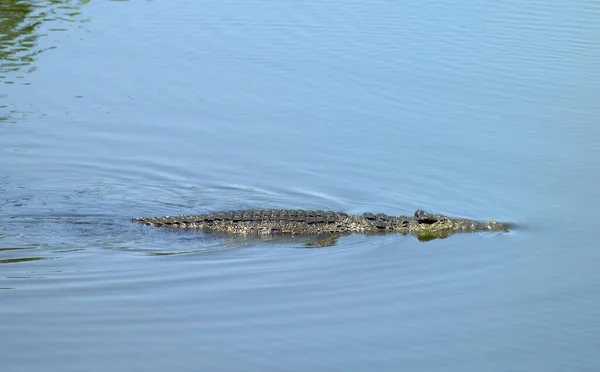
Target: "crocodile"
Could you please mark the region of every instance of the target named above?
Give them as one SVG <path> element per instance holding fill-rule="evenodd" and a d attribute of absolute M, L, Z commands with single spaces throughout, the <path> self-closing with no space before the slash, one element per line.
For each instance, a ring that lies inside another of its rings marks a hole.
<path fill-rule="evenodd" d="M 446 238 L 454 233 L 484 231 L 496 231 L 505 232 L 509 230 L 509 224 L 495 221 L 480 221 L 463 218 L 455 218 L 418 210 L 411 216 L 392 216 L 381 213 L 377 214 L 367 212 L 361 215 L 353 215 L 342 212 L 316 210 L 260 209 L 249 209 L 193 215 L 168 216 L 162 217 L 134 218 L 131 221 L 153 226 L 187 229 L 200 229 L 210 232 L 218 232 L 244 236 L 255 235 L 275 235 L 279 234 L 328 236 L 316 246 L 334 245 L 338 237 L 358 233 L 368 235 L 390 232 L 415 235 L 421 242 L 439 238 Z"/>

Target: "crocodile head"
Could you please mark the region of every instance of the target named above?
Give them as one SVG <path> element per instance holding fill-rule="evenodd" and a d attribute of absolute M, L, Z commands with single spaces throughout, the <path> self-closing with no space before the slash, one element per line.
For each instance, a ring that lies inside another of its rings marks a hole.
<path fill-rule="evenodd" d="M 507 232 L 512 225 L 507 223 L 503 223 L 495 221 L 479 221 L 462 218 L 452 218 L 439 214 L 432 214 L 421 210 L 417 210 L 414 216 L 418 223 L 413 225 L 409 228 L 409 232 L 417 236 L 420 241 L 427 241 L 439 238 L 441 239 L 446 238 L 455 233 L 481 231 L 502 231 Z"/>

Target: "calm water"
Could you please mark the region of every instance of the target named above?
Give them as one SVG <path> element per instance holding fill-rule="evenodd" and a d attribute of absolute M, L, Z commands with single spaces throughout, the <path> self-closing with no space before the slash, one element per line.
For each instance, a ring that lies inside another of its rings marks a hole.
<path fill-rule="evenodd" d="M 246 1 L 114 2 L 62 1 L 0 1 L 0 370 L 5 371 L 235 371 L 380 370 L 401 371 L 600 371 L 600 253 L 597 242 L 600 174 L 600 21 L 600 5 L 595 1 L 405 2 L 391 1 Z M 411 236 L 346 236 L 330 249 L 304 249 L 296 239 L 250 240 L 134 225 L 130 217 L 196 213 L 245 208 L 299 208 L 406 214 L 421 209 L 457 216 L 515 222 L 521 227 L 507 234 L 466 234 L 424 243 Z"/>

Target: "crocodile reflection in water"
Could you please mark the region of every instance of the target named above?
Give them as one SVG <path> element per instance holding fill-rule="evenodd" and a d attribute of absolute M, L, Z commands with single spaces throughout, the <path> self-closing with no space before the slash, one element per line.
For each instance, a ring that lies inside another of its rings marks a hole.
<path fill-rule="evenodd" d="M 268 235 L 281 234 L 304 235 L 325 235 L 329 237 L 316 245 L 322 246 L 333 245 L 338 237 L 355 233 L 372 234 L 391 232 L 414 235 L 420 240 L 425 241 L 440 238 L 445 238 L 455 233 L 483 231 L 508 231 L 509 225 L 495 221 L 479 221 L 463 218 L 453 218 L 439 214 L 432 214 L 418 209 L 413 216 L 392 216 L 381 214 L 365 213 L 361 215 L 352 215 L 340 212 L 313 210 L 270 210 L 252 209 L 194 215 L 188 215 L 142 218 L 135 218 L 131 221 L 148 225 L 174 228 L 199 229 L 214 232 L 220 232 L 238 235 Z"/>

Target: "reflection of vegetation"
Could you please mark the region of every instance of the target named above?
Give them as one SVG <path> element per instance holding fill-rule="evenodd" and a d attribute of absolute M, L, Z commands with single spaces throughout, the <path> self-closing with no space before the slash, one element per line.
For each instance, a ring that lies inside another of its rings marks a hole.
<path fill-rule="evenodd" d="M 81 251 L 86 250 L 83 248 L 75 248 L 71 249 L 59 250 L 52 251 L 55 253 L 65 253 Z"/>
<path fill-rule="evenodd" d="M 30 249 L 28 248 L 14 248 L 11 247 L 7 248 L 0 248 L 0 251 L 6 251 L 15 250 Z"/>
<path fill-rule="evenodd" d="M 81 5 L 89 2 L 89 0 L 70 1 L 66 0 L 54 0 L 41 2 L 16 0 L 0 0 L 0 82 L 15 83 L 8 77 L 12 73 L 16 73 L 20 71 L 31 72 L 36 69 L 32 64 L 37 55 L 55 46 L 39 46 L 39 37 L 47 36 L 46 32 L 65 31 L 64 26 L 54 27 L 55 23 L 62 25 L 75 22 L 86 22 L 79 18 L 81 13 L 77 11 Z M 17 79 L 23 78 L 25 76 L 13 76 Z"/>
<path fill-rule="evenodd" d="M 43 260 L 46 258 L 40 257 L 24 257 L 20 258 L 16 258 L 4 259 L 0 259 L 0 264 L 11 263 L 23 262 L 28 261 L 32 261 Z"/>

